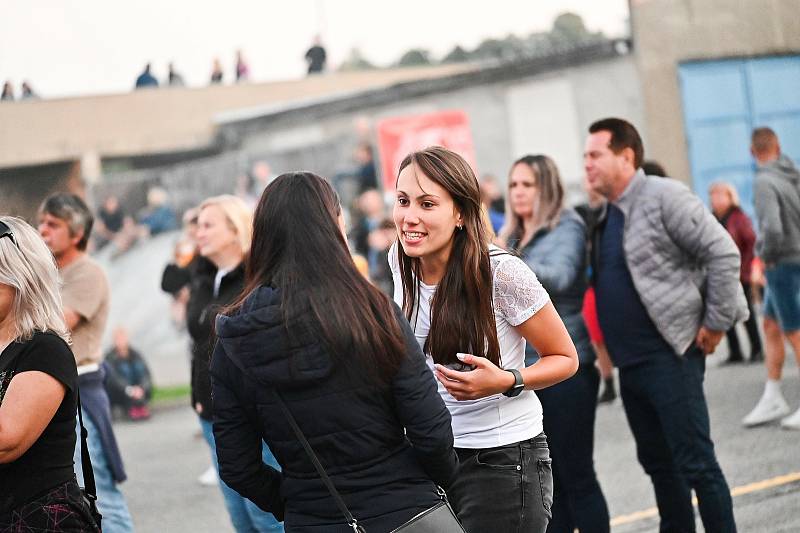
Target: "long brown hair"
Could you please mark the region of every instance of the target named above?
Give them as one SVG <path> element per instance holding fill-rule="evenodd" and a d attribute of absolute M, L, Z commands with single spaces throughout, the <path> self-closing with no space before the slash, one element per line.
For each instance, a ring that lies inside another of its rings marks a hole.
<path fill-rule="evenodd" d="M 270 286 L 280 289 L 283 316 L 289 339 L 315 331 L 320 331 L 334 358 L 348 369 L 352 369 L 353 355 L 369 373 L 385 384 L 393 377 L 406 355 L 405 339 L 393 304 L 389 298 L 371 284 L 358 272 L 337 222 L 341 209 L 337 195 L 326 180 L 310 172 L 290 172 L 277 177 L 264 191 L 255 212 L 251 250 L 245 262 L 246 279 L 244 289 L 237 302 L 224 312 L 229 315 L 236 313 L 250 294 L 261 286 Z"/>
<path fill-rule="evenodd" d="M 506 197 L 506 213 L 505 222 L 499 233 L 499 240 L 509 246 L 509 241 L 518 241 L 515 248 L 520 248 L 526 244 L 539 229 L 546 228 L 552 230 L 558 224 L 561 212 L 563 209 L 564 191 L 559 172 L 555 162 L 547 155 L 527 155 L 517 160 L 513 163 L 509 172 L 509 187 Z M 511 174 L 517 165 L 525 165 L 532 171 L 536 186 L 538 190 L 534 202 L 533 211 L 535 220 L 533 226 L 526 233 L 522 218 L 513 212 L 510 198 Z"/>
<path fill-rule="evenodd" d="M 445 271 L 431 302 L 431 329 L 424 346 L 425 353 L 430 353 L 435 362 L 443 364 L 459 363 L 455 353 L 464 352 L 486 357 L 496 365 L 501 361 L 493 307 L 493 288 L 488 235 L 485 220 L 481 213 L 480 189 L 475 174 L 467 162 L 458 154 L 442 147 L 430 147 L 410 154 L 401 162 L 399 173 L 412 164 L 425 175 L 448 191 L 461 215 L 463 228 L 454 232 L 452 239 L 452 249 Z M 403 311 L 410 322 L 415 304 L 420 300 L 421 260 L 407 256 L 401 245 L 397 245 L 404 298 Z"/>

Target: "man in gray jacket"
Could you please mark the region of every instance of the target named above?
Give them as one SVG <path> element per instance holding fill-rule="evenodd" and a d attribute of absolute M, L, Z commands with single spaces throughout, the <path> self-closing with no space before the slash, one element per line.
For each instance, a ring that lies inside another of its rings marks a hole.
<path fill-rule="evenodd" d="M 788 429 L 800 430 L 800 408 L 789 417 L 790 409 L 781 392 L 780 383 L 785 356 L 784 336 L 788 339 L 800 365 L 800 172 L 789 158 L 781 153 L 779 141 L 773 130 L 765 127 L 753 130 L 751 152 L 758 164 L 755 180 L 755 205 L 758 230 L 755 253 L 763 260 L 767 282 L 764 299 L 765 357 L 768 377 L 763 394 L 756 406 L 742 421 L 745 426 L 750 427 L 782 419 L 781 426 Z"/>
<path fill-rule="evenodd" d="M 636 441 L 638 460 L 652 480 L 661 521 L 661 531 L 696 531 L 690 490 L 696 492 L 704 530 L 724 533 L 736 530 L 728 485 L 716 459 L 710 435 L 710 421 L 703 388 L 706 355 L 713 352 L 727 329 L 749 314 L 739 280 L 740 254 L 729 234 L 686 186 L 674 180 L 645 175 L 641 168 L 644 153 L 641 138 L 633 126 L 622 119 L 609 118 L 591 124 L 584 154 L 584 164 L 590 186 L 609 201 L 592 237 L 592 262 L 598 317 L 612 361 L 619 369 L 620 391 L 628 422 Z"/>

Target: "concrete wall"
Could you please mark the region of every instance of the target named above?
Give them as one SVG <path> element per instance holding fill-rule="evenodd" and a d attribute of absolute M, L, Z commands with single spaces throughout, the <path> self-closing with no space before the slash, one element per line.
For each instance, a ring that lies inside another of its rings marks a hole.
<path fill-rule="evenodd" d="M 649 155 L 661 161 L 676 178 L 690 182 L 690 173 L 677 68 L 681 61 L 769 55 L 800 51 L 800 3 L 796 0 L 634 0 L 630 3 L 637 62 L 642 82 L 646 118 L 650 139 L 647 149 Z"/>
<path fill-rule="evenodd" d="M 409 81 L 445 76 L 475 68 L 469 65 L 448 65 L 442 66 L 330 74 L 282 82 L 198 88 L 169 88 L 141 90 L 125 94 L 43 100 L 4 102 L 0 106 L 0 168 L 25 165 L 37 165 L 64 160 L 80 160 L 86 153 L 94 153 L 100 158 L 203 149 L 213 140 L 215 115 L 268 106 L 279 107 L 389 86 Z"/>
<path fill-rule="evenodd" d="M 528 153 L 543 153 L 553 157 L 558 166 L 569 193 L 574 197 L 581 194 L 583 171 L 582 160 L 583 148 L 589 124 L 599 119 L 614 116 L 627 119 L 637 126 L 647 146 L 648 132 L 645 122 L 638 74 L 632 56 L 624 56 L 619 58 L 571 68 L 509 87 L 509 112 L 517 125 L 513 135 L 513 159 Z"/>
<path fill-rule="evenodd" d="M 469 118 L 476 154 L 477 172 L 495 174 L 504 182 L 512 161 L 527 153 L 546 153 L 555 159 L 571 192 L 580 191 L 583 145 L 589 123 L 607 116 L 621 116 L 640 126 L 646 142 L 647 135 L 636 67 L 632 55 L 627 55 L 513 80 L 482 84 L 430 94 L 316 119 L 293 116 L 292 120 L 280 120 L 250 132 L 241 140 L 240 147 L 244 160 L 268 159 L 275 172 L 299 168 L 309 168 L 329 177 L 349 165 L 348 157 L 361 138 L 360 124 L 372 128 L 384 118 L 453 109 L 464 110 Z"/>
<path fill-rule="evenodd" d="M 49 195 L 56 192 L 65 191 L 86 196 L 85 184 L 81 177 L 81 171 L 80 164 L 76 162 L 64 162 L 32 167 L 23 167 L 0 169 L 0 214 L 18 216 L 34 224 L 39 205 Z"/>
<path fill-rule="evenodd" d="M 624 41 L 550 57 L 484 67 L 445 76 L 422 78 L 372 91 L 356 93 L 305 105 L 241 110 L 215 114 L 212 118 L 214 134 L 212 149 L 205 152 L 184 152 L 185 158 L 168 159 L 162 154 L 146 155 L 133 159 L 111 158 L 101 149 L 83 152 L 82 164 L 102 161 L 102 178 L 89 181 L 91 197 L 99 202 L 108 194 L 120 195 L 130 213 L 142 207 L 147 188 L 157 184 L 168 190 L 177 209 L 193 205 L 209 195 L 233 191 L 237 178 L 248 171 L 255 160 L 268 160 L 274 174 L 305 168 L 330 178 L 354 168 L 353 149 L 363 140 L 374 142 L 377 123 L 385 118 L 456 109 L 463 110 L 469 117 L 479 174 L 493 173 L 504 183 L 511 161 L 527 153 L 544 153 L 553 156 L 573 197 L 581 194 L 582 152 L 587 126 L 596 119 L 612 115 L 625 117 L 640 126 L 646 138 L 638 78 L 633 56 L 627 53 Z M 171 102 L 170 91 L 125 95 L 128 102 L 160 97 Z M 135 132 L 141 125 L 131 125 L 132 137 L 118 142 L 135 143 L 142 141 Z M 229 90 L 238 93 L 239 87 L 221 87 L 201 91 Z M 101 136 L 101 126 L 91 134 Z M 167 134 L 156 128 L 155 134 Z"/>

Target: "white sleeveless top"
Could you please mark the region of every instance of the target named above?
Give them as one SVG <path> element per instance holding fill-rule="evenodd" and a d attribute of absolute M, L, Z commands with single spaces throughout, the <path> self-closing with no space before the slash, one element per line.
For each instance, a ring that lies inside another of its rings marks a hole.
<path fill-rule="evenodd" d="M 524 390 L 518 397 L 511 398 L 498 394 L 476 400 L 459 401 L 452 397 L 437 379 L 438 391 L 452 416 L 452 425 L 456 448 L 487 448 L 511 444 L 535 437 L 543 431 L 541 404 L 533 390 Z M 525 339 L 513 328 L 524 322 L 545 306 L 550 299 L 548 294 L 529 267 L 520 259 L 494 246 L 490 247 L 493 282 L 493 303 L 502 367 L 521 369 L 525 366 Z M 437 286 L 420 283 L 420 300 L 414 308 L 411 324 L 420 347 L 423 347 L 430 329 L 430 304 Z M 396 242 L 389 252 L 389 263 L 393 274 L 395 302 L 402 307 L 403 295 Z M 432 372 L 434 363 L 430 354 L 425 354 L 428 365 Z"/>

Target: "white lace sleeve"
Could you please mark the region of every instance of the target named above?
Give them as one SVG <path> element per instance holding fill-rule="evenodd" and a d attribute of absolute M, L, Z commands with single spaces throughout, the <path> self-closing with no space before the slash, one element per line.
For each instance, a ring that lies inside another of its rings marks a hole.
<path fill-rule="evenodd" d="M 400 245 L 395 241 L 390 248 L 387 258 L 392 275 L 393 285 L 393 299 L 397 305 L 402 308 L 403 302 L 403 295 L 399 261 L 399 254 L 397 248 Z"/>
<path fill-rule="evenodd" d="M 499 258 L 494 270 L 494 307 L 513 326 L 518 326 L 536 313 L 550 301 L 549 296 L 532 270 L 518 257 L 505 255 Z"/>

